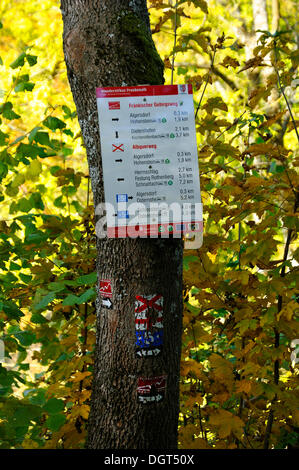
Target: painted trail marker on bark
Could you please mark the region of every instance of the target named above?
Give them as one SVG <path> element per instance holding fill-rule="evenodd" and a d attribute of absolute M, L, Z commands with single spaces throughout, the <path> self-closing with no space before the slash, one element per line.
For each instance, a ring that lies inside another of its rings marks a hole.
<path fill-rule="evenodd" d="M 138 398 L 138 402 L 144 404 L 149 403 L 153 403 L 162 401 L 164 397 L 166 392 L 166 387 L 167 377 L 168 376 L 164 375 L 149 378 L 143 377 L 139 377 L 138 380 L 137 392 Z"/>
<path fill-rule="evenodd" d="M 101 305 L 106 308 L 111 309 L 113 308 L 113 303 L 111 299 L 112 297 L 112 284 L 110 279 L 101 279 L 99 283 L 99 293 L 101 297 Z"/>
<path fill-rule="evenodd" d="M 136 237 L 177 237 L 189 234 L 201 234 L 203 230 L 202 212 L 192 85 L 156 85 L 152 86 L 118 87 L 97 88 L 96 91 L 100 130 L 106 210 L 108 206 L 115 209 L 107 210 L 107 234 L 109 238 Z"/>
<path fill-rule="evenodd" d="M 136 295 L 135 306 L 135 325 L 136 341 L 135 345 L 137 357 L 155 357 L 161 353 L 163 345 L 163 299 L 162 295 L 158 294 L 156 295 L 144 296 Z"/>
<path fill-rule="evenodd" d="M 112 297 L 112 287 L 111 280 L 109 279 L 101 279 L 99 283 L 99 292 L 102 297 Z"/>

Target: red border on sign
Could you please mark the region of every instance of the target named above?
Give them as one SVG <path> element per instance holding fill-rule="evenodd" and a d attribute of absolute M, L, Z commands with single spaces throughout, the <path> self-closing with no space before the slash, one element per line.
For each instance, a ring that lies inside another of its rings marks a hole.
<path fill-rule="evenodd" d="M 165 223 L 134 226 L 125 226 L 107 227 L 107 234 L 108 238 L 124 238 L 128 237 L 133 238 L 142 237 L 146 237 L 154 235 L 178 234 L 203 232 L 203 221 L 193 221 L 191 222 Z M 171 225 L 172 229 L 170 232 L 167 228 Z M 195 226 L 191 229 L 190 225 Z"/>
<path fill-rule="evenodd" d="M 111 98 L 113 97 L 118 98 L 125 97 L 148 96 L 176 95 L 180 95 L 178 87 L 180 85 L 155 85 L 151 86 L 145 86 L 123 87 L 104 87 L 96 88 L 96 98 Z M 192 94 L 192 84 L 186 84 L 187 91 L 186 94 Z"/>

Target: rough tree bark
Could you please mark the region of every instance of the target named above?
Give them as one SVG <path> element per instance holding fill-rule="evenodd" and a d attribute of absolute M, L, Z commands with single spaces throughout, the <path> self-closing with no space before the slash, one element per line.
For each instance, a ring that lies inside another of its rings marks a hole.
<path fill-rule="evenodd" d="M 97 302 L 97 336 L 95 354 L 94 376 L 87 447 L 107 449 L 171 449 L 177 448 L 177 426 L 179 407 L 179 373 L 182 320 L 182 241 L 177 239 L 97 239 L 97 263 L 98 279 L 111 279 L 113 291 L 113 310 L 101 307 L 99 296 Z M 69 82 L 71 87 L 87 154 L 95 208 L 104 200 L 99 130 L 95 91 L 96 87 L 163 83 L 163 64 L 157 53 L 151 37 L 146 0 L 60 0 L 64 25 L 63 42 Z M 135 337 L 134 308 L 135 295 L 161 294 L 164 298 L 164 342 L 162 355 L 153 358 L 136 358 L 134 353 Z M 167 374 L 167 386 L 165 399 L 159 403 L 141 404 L 137 402 L 137 389 L 138 377 L 153 377 Z"/>

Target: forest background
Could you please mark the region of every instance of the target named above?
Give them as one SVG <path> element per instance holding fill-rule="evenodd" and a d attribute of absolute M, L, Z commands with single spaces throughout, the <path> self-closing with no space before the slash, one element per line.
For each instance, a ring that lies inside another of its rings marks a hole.
<path fill-rule="evenodd" d="M 194 91 L 199 162 L 204 213 L 204 242 L 200 250 L 186 250 L 184 258 L 184 326 L 181 368 L 181 409 L 179 423 L 179 447 L 187 449 L 220 448 L 282 448 L 298 446 L 299 410 L 298 368 L 295 348 L 299 344 L 298 313 L 298 162 L 298 75 L 299 53 L 298 2 L 290 0 L 209 0 L 168 1 L 152 0 L 148 2 L 154 42 L 165 65 L 165 83 L 192 83 Z M 2 0 L 0 8 L 0 95 L 0 199 L 1 205 L 0 240 L 0 448 L 84 448 L 89 410 L 95 332 L 95 301 L 96 293 L 94 213 L 86 156 L 67 79 L 62 47 L 62 21 L 58 0 Z"/>

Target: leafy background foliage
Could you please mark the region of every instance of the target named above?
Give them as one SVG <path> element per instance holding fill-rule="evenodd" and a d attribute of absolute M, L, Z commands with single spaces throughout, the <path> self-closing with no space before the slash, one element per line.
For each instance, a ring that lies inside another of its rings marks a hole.
<path fill-rule="evenodd" d="M 152 0 L 148 3 L 154 40 L 165 65 L 165 83 L 192 83 L 195 97 L 196 121 L 204 214 L 204 242 L 202 248 L 184 252 L 184 326 L 181 377 L 181 406 L 179 438 L 181 448 L 283 448 L 298 445 L 298 367 L 291 357 L 292 341 L 299 337 L 298 324 L 298 151 L 297 110 L 298 27 L 295 23 L 296 1 L 280 1 L 281 14 L 275 27 L 255 33 L 251 1 L 200 0 L 172 2 Z M 0 367 L 0 448 L 79 448 L 84 446 L 90 398 L 94 337 L 96 284 L 93 212 L 87 165 L 74 105 L 68 85 L 62 51 L 62 26 L 59 4 L 56 0 L 4 2 L 1 6 L 0 200 L 1 204 L 0 257 L 0 338 L 5 344 L 5 360 Z M 268 17 L 274 22 L 274 2 L 268 2 Z"/>

